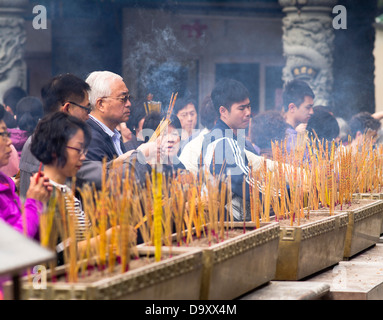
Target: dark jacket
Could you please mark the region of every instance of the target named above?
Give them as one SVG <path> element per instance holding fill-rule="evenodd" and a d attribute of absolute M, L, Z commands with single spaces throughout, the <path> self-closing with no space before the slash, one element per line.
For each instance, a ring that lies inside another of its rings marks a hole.
<path fill-rule="evenodd" d="M 89 126 L 91 130 L 92 138 L 88 150 L 86 157 L 89 160 L 98 161 L 102 161 L 106 155 L 106 160 L 110 161 L 118 157 L 117 151 L 116 151 L 112 140 L 110 136 L 90 117 L 86 122 Z M 120 143 L 122 152 L 125 154 L 126 150 L 121 139 Z"/>
<path fill-rule="evenodd" d="M 22 150 L 19 166 L 20 172 L 20 182 L 19 186 L 20 196 L 21 199 L 25 199 L 27 190 L 28 190 L 30 182 L 30 177 L 38 171 L 40 162 L 34 156 L 30 150 L 31 141 L 33 136 L 30 136 L 25 143 Z"/>
<path fill-rule="evenodd" d="M 249 187 L 250 180 L 249 177 L 249 173 L 248 160 L 245 154 L 245 149 L 253 153 L 257 154 L 253 146 L 246 138 L 243 129 L 243 136 L 241 135 L 240 139 L 235 135 L 232 129 L 219 119 L 211 131 L 205 135 L 202 147 L 204 165 L 209 166 L 209 172 L 218 176 L 222 172 L 223 175 L 231 175 L 232 192 L 233 196 L 237 196 L 243 199 L 243 179 L 246 179 L 246 199 L 248 202 L 250 198 Z"/>

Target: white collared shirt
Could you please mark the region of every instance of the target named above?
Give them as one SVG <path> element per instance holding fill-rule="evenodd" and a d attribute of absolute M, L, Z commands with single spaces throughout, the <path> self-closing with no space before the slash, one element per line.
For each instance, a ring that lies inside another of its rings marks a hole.
<path fill-rule="evenodd" d="M 110 136 L 114 145 L 116 151 L 118 155 L 122 155 L 123 153 L 121 147 L 121 136 L 120 132 L 116 129 L 113 130 L 115 131 L 110 130 L 107 126 L 93 116 L 91 115 L 89 115 L 104 131 L 106 133 Z"/>

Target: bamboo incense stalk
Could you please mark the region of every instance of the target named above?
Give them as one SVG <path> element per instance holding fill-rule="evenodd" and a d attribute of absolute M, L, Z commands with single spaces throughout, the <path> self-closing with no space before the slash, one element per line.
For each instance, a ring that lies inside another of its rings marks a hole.
<path fill-rule="evenodd" d="M 264 215 L 266 219 L 264 220 L 267 222 L 271 221 L 270 220 L 270 215 L 271 197 L 271 173 L 270 171 L 266 173 L 267 178 L 266 182 L 265 199 L 264 211 L 265 213 Z"/>
<path fill-rule="evenodd" d="M 254 202 L 253 191 L 253 187 L 250 183 L 249 185 L 249 189 L 250 201 L 250 211 L 251 221 L 254 222 L 255 222 L 255 215 L 254 208 L 255 210 Z M 249 164 L 249 171 L 250 179 L 254 179 L 254 175 L 252 166 L 253 165 Z"/>
<path fill-rule="evenodd" d="M 254 193 L 255 210 L 255 220 L 257 230 L 259 227 L 260 229 L 260 201 L 259 196 L 260 192 L 259 187 L 257 182 L 258 180 L 259 175 L 259 171 L 257 171 L 254 181 L 256 181 L 256 182 L 253 189 Z"/>
<path fill-rule="evenodd" d="M 242 203 L 243 209 L 243 233 L 247 232 L 246 231 L 246 178 L 244 175 L 243 179 L 242 188 L 243 204 Z"/>
<path fill-rule="evenodd" d="M 224 239 L 224 229 L 225 211 L 225 207 L 226 189 L 226 183 L 224 182 L 223 181 L 221 185 L 220 196 L 220 211 L 219 215 L 220 223 L 220 237 L 223 242 Z"/>
<path fill-rule="evenodd" d="M 231 181 L 231 177 L 229 174 L 228 179 L 227 194 L 228 202 L 227 207 L 228 205 L 229 214 L 230 224 L 231 228 L 234 228 L 234 219 L 233 215 L 232 204 Z"/>
<path fill-rule="evenodd" d="M 172 232 L 171 227 L 172 229 L 171 223 L 172 217 L 171 206 L 171 202 L 169 198 L 169 194 L 168 185 L 166 179 L 163 179 L 163 187 L 164 193 L 163 191 L 164 201 L 163 209 L 164 211 L 164 242 L 165 246 L 171 247 L 172 245 Z"/>
<path fill-rule="evenodd" d="M 156 171 L 153 176 L 153 187 L 154 209 L 154 235 L 155 257 L 155 261 L 160 261 L 161 259 L 162 232 L 162 175 L 162 171 Z"/>
<path fill-rule="evenodd" d="M 193 233 L 192 227 L 192 223 L 195 218 L 196 213 L 195 204 L 196 195 L 197 191 L 195 187 L 193 187 L 188 190 L 189 196 L 189 214 L 188 221 L 187 240 L 187 244 L 189 244 L 191 242 Z"/>

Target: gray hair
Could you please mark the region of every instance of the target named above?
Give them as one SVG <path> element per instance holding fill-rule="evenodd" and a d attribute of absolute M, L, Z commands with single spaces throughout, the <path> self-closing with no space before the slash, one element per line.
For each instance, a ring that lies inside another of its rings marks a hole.
<path fill-rule="evenodd" d="M 109 71 L 95 71 L 90 73 L 85 81 L 88 83 L 91 89 L 89 93 L 89 98 L 90 104 L 94 107 L 97 99 L 101 97 L 105 97 L 110 96 L 111 92 L 111 85 L 114 81 L 119 80 L 123 80 L 123 78 L 119 75 Z"/>

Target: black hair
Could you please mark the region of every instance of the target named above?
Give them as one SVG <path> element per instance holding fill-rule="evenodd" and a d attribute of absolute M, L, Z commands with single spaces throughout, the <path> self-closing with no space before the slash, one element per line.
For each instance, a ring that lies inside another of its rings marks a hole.
<path fill-rule="evenodd" d="M 318 110 L 322 110 L 333 114 L 334 112 L 333 113 L 333 108 L 332 106 L 316 105 L 314 106 L 313 107 L 313 111 Z"/>
<path fill-rule="evenodd" d="M 26 91 L 22 88 L 18 86 L 14 86 L 5 91 L 4 95 L 3 96 L 3 101 L 5 105 L 10 107 L 15 114 L 17 103 L 23 98 L 27 96 L 27 95 Z"/>
<path fill-rule="evenodd" d="M 197 105 L 195 99 L 194 99 L 190 96 L 184 96 L 186 97 L 178 98 L 177 98 L 174 105 L 173 112 L 176 116 L 177 115 L 179 111 L 186 107 L 189 104 L 193 104 L 196 110 L 197 110 Z"/>
<path fill-rule="evenodd" d="M 5 113 L 3 117 L 3 121 L 4 121 L 8 129 L 9 128 L 17 128 L 17 124 L 16 120 L 13 115 L 6 110 L 5 109 Z"/>
<path fill-rule="evenodd" d="M 16 106 L 16 120 L 18 127 L 22 130 L 26 131 L 28 135 L 31 135 L 35 128 L 39 120 L 39 119 L 43 117 L 43 109 L 42 102 L 36 97 L 28 96 L 21 99 Z"/>
<path fill-rule="evenodd" d="M 136 130 L 138 127 L 139 123 L 142 119 L 146 117 L 146 113 L 144 105 L 145 99 L 134 99 L 131 101 L 130 114 L 129 118 L 126 124 L 130 131 L 136 134 Z"/>
<path fill-rule="evenodd" d="M 212 101 L 217 113 L 220 114 L 218 109 L 222 106 L 225 107 L 229 111 L 231 111 L 231 106 L 235 103 L 241 102 L 248 98 L 249 98 L 249 92 L 247 88 L 240 82 L 236 80 L 232 79 L 222 79 L 217 83 L 212 91 L 211 96 Z"/>
<path fill-rule="evenodd" d="M 213 128 L 216 122 L 219 118 L 219 113 L 217 113 L 217 111 L 214 107 L 212 100 L 210 96 L 206 96 L 203 101 L 200 108 L 200 114 L 204 116 L 201 116 L 201 122 L 202 126 L 203 126 L 210 130 Z"/>
<path fill-rule="evenodd" d="M 271 149 L 271 141 L 283 141 L 285 138 L 285 133 L 288 126 L 283 117 L 280 113 L 276 111 L 271 110 L 260 113 L 253 117 L 251 124 L 251 141 L 255 144 L 262 149 Z"/>
<path fill-rule="evenodd" d="M 159 112 L 153 111 L 148 114 L 145 118 L 142 129 L 143 130 L 142 135 L 143 133 L 144 141 L 148 142 L 151 136 L 157 128 L 163 118 L 163 115 Z"/>
<path fill-rule="evenodd" d="M 325 139 L 323 140 L 331 141 L 339 136 L 340 131 L 338 122 L 335 117 L 328 112 L 321 109 L 315 108 L 313 113 L 307 123 L 306 129 L 313 138 L 317 136 L 319 140 Z M 314 133 L 315 130 L 315 135 Z"/>
<path fill-rule="evenodd" d="M 3 118 L 5 114 L 6 113 L 5 108 L 1 103 L 0 105 L 0 120 L 3 120 Z"/>
<path fill-rule="evenodd" d="M 156 130 L 156 129 L 160 123 L 163 117 L 163 115 L 159 112 L 151 112 L 146 117 L 143 124 L 143 129 L 149 129 Z"/>
<path fill-rule="evenodd" d="M 166 116 L 165 114 L 157 112 L 152 112 L 148 114 L 144 121 L 142 130 L 146 130 L 142 132 L 146 143 L 150 138 L 161 122 L 161 120 L 165 118 Z M 181 124 L 177 116 L 173 114 L 171 114 L 169 119 L 170 121 L 170 126 L 174 127 L 179 133 L 179 135 L 182 129 Z"/>
<path fill-rule="evenodd" d="M 67 152 L 66 147 L 69 140 L 76 134 L 78 130 L 82 130 L 84 133 L 84 149 L 87 149 L 91 140 L 91 133 L 89 128 L 86 123 L 75 117 L 63 112 L 56 112 L 48 115 L 41 119 L 38 124 L 32 137 L 31 147 L 31 151 L 34 156 L 45 165 L 53 163 L 57 158 L 57 165 L 60 167 L 64 167 L 67 161 Z"/>
<path fill-rule="evenodd" d="M 170 119 L 169 117 L 170 122 L 170 126 L 174 127 L 176 129 L 180 132 L 182 129 L 182 127 L 179 119 L 175 114 L 171 114 Z"/>
<path fill-rule="evenodd" d="M 288 107 L 290 103 L 294 103 L 298 108 L 303 102 L 305 97 L 308 96 L 312 98 L 312 99 L 316 98 L 314 93 L 308 84 L 304 81 L 295 79 L 286 83 L 283 92 L 283 101 L 284 111 L 286 112 L 288 111 Z"/>
<path fill-rule="evenodd" d="M 47 84 L 43 86 L 41 90 L 41 94 L 43 101 L 44 114 L 46 115 L 53 112 L 59 111 L 60 106 L 66 102 L 70 100 L 83 100 L 85 97 L 85 92 L 90 91 L 90 87 L 88 83 L 74 75 L 69 73 L 67 74 L 63 74 L 56 76 L 50 80 Z"/>
<path fill-rule="evenodd" d="M 367 112 L 361 112 L 357 114 L 356 114 L 350 119 L 349 124 L 352 138 L 354 139 L 355 138 L 358 131 L 364 134 L 366 133 L 367 129 L 370 129 L 376 131 L 380 130 L 381 124 L 379 120 L 372 117 L 371 113 Z"/>

